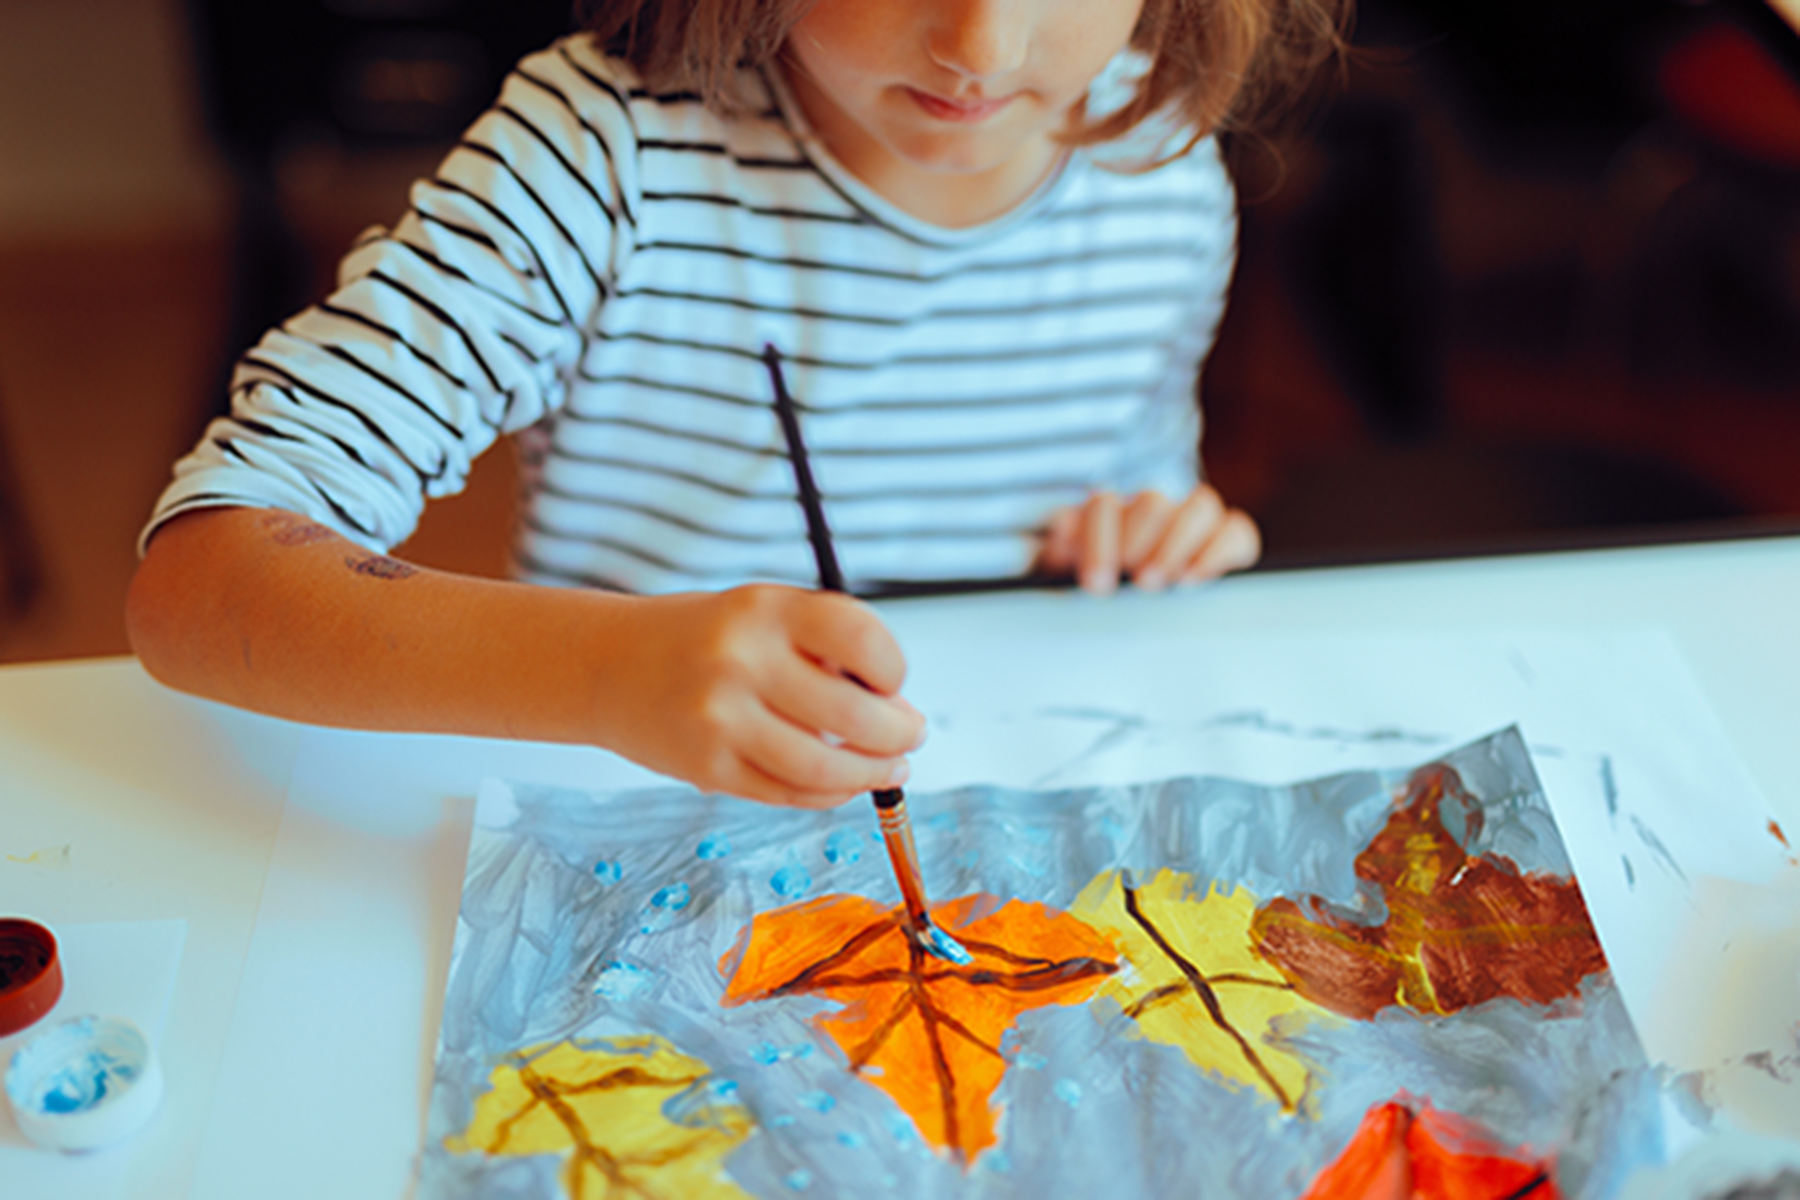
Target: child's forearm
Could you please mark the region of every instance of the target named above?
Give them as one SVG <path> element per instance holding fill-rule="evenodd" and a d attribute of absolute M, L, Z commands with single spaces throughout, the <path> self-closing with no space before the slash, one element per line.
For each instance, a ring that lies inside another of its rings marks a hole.
<path fill-rule="evenodd" d="M 492 581 L 421 569 L 364 549 L 291 512 L 237 508 L 202 511 L 179 517 L 157 533 L 131 587 L 127 618 L 134 648 L 150 673 L 171 687 L 289 719 L 378 730 L 450 733 L 598 745 L 703 787 L 782 804 L 832 804 L 904 777 L 904 754 L 922 740 L 923 720 L 898 694 L 905 660 L 872 610 L 848 597 L 759 585 L 725 592 L 643 597 Z M 848 681 L 846 672 L 868 682 L 872 692 Z"/>
<path fill-rule="evenodd" d="M 175 688 L 281 717 L 337 726 L 565 741 L 591 741 L 604 719 L 605 655 L 598 652 L 630 598 L 610 594 L 539 588 L 432 571 L 372 553 L 307 519 L 277 510 L 230 508 L 188 513 L 157 533 L 131 587 L 127 618 L 133 647 L 152 676 Z"/>

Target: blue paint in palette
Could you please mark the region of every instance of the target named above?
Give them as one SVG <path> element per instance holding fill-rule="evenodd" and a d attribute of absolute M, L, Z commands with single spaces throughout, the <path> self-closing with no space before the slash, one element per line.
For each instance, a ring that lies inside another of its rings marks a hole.
<path fill-rule="evenodd" d="M 802 1094 L 798 1099 L 802 1105 L 820 1114 L 828 1113 L 837 1106 L 837 1099 L 829 1093 L 821 1090 L 815 1090 Z"/>
<path fill-rule="evenodd" d="M 784 1178 L 784 1183 L 791 1189 L 797 1191 L 803 1191 L 809 1188 L 815 1179 L 812 1172 L 804 1168 L 798 1168 L 788 1173 Z"/>
<path fill-rule="evenodd" d="M 593 866 L 593 875 L 602 884 L 616 884 L 622 880 L 622 869 L 620 864 L 615 862 L 599 861 Z"/>
<path fill-rule="evenodd" d="M 98 1049 L 84 1055 L 60 1069 L 46 1082 L 46 1089 L 38 1102 L 43 1112 L 53 1114 L 68 1114 L 84 1112 L 96 1107 L 107 1097 L 110 1086 L 129 1085 L 139 1074 L 137 1065 Z"/>
<path fill-rule="evenodd" d="M 715 861 L 728 856 L 731 852 L 731 846 L 729 840 L 721 835 L 712 835 L 703 839 L 696 848 L 696 856 L 703 861 Z"/>
<path fill-rule="evenodd" d="M 1064 1077 L 1057 1080 L 1053 1087 L 1054 1094 L 1072 1109 L 1078 1107 L 1083 1097 L 1083 1089 L 1077 1081 L 1071 1078 Z"/>

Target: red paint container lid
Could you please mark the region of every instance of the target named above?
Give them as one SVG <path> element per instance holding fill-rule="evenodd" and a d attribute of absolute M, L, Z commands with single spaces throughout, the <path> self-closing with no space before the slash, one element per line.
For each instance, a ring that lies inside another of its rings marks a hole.
<path fill-rule="evenodd" d="M 9 918 L 0 920 L 0 1037 L 13 1034 L 34 1024 L 53 1008 L 63 991 L 63 976 L 56 940 L 48 928 L 28 920 Z"/>

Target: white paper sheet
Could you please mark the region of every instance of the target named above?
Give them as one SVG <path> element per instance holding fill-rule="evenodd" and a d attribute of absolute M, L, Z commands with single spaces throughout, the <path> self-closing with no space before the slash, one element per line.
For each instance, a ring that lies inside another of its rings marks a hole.
<path fill-rule="evenodd" d="M 1628 1007 L 1653 1050 L 1694 1050 L 1667 1035 L 1655 1006 L 1670 970 L 1716 971 L 1725 947 L 1704 931 L 1676 963 L 1668 931 L 1694 914 L 1694 881 L 1710 876 L 1763 888 L 1787 866 L 1767 827 L 1771 815 L 1736 760 L 1669 637 L 1655 628 L 1241 638 L 1134 633 L 1127 623 L 1104 635 L 1053 637 L 1026 621 L 981 637 L 910 631 L 903 607 L 890 620 L 912 659 L 907 694 L 932 720 L 931 738 L 914 759 L 914 793 L 974 782 L 1036 787 L 1137 780 L 1201 772 L 1280 783 L 1358 767 L 1408 765 L 1516 722 L 1525 733 Z M 593 788 L 641 786 L 655 777 L 602 752 L 442 738 L 391 738 L 317 731 L 303 745 L 269 871 L 193 1195 L 234 1198 L 251 1171 L 286 1195 L 338 1194 L 350 1179 L 357 1195 L 392 1196 L 405 1189 L 418 1147 L 474 793 L 484 775 Z M 322 1062 L 324 1057 L 354 1073 L 354 1088 Z"/>
<path fill-rule="evenodd" d="M 21 1043 L 64 1019 L 87 1014 L 126 1018 L 139 1028 L 158 1049 L 187 931 L 185 920 L 156 921 L 54 925 L 65 976 L 64 994 L 49 1014 L 30 1028 L 0 1041 L 0 1072 Z M 9 1107 L 0 1102 L 0 1194 L 11 1200 L 107 1200 L 124 1194 L 134 1147 L 158 1135 L 156 1119 L 128 1142 L 93 1154 L 69 1155 L 36 1148 L 18 1131 Z M 163 1062 L 165 1076 L 181 1072 L 182 1064 Z"/>

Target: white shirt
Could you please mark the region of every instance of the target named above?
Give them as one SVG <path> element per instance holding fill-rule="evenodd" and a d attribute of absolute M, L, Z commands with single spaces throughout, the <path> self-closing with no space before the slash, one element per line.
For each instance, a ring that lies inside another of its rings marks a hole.
<path fill-rule="evenodd" d="M 282 506 L 383 550 L 409 536 L 427 499 L 459 491 L 471 461 L 502 434 L 520 433 L 526 498 L 514 558 L 524 579 L 652 592 L 718 587 L 754 579 L 814 584 L 814 563 L 761 352 L 766 342 L 781 351 L 845 574 L 854 588 L 880 582 L 1019 575 L 1030 567 L 1047 514 L 1101 487 L 1186 492 L 1197 480 L 1197 371 L 1221 314 L 1235 248 L 1234 196 L 1213 143 L 1147 174 L 1104 170 L 1094 149 L 1078 149 L 1014 211 L 979 227 L 946 230 L 907 215 L 860 184 L 816 141 L 779 82 L 746 77 L 753 114 L 722 118 L 688 95 L 650 95 L 622 64 L 575 37 L 525 59 L 392 231 L 374 230 L 344 260 L 336 293 L 271 332 L 239 363 L 232 410 L 178 466 L 145 534 L 180 511 L 216 505 Z"/>

